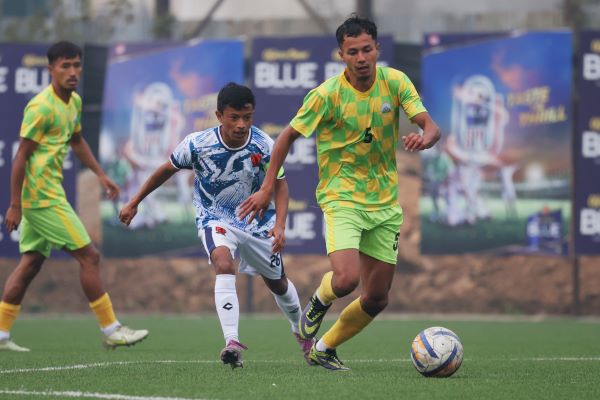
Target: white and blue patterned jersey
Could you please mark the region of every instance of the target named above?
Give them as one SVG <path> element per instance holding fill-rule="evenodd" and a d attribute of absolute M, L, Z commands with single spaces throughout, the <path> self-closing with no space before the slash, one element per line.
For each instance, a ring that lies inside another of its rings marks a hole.
<path fill-rule="evenodd" d="M 196 223 L 198 229 L 204 229 L 210 221 L 223 222 L 256 236 L 265 237 L 275 224 L 275 203 L 271 201 L 261 220 L 257 218 L 248 224 L 249 215 L 243 221 L 238 218 L 238 206 L 252 194 L 258 191 L 264 179 L 269 163 L 274 142 L 268 135 L 254 126 L 250 127 L 250 132 L 247 142 L 239 148 L 232 148 L 226 145 L 221 135 L 219 126 L 202 131 L 189 134 L 176 148 L 170 157 L 171 162 L 177 169 L 193 169 L 195 177 L 193 203 L 197 212 Z M 279 179 L 284 178 L 283 169 L 278 174 Z"/>

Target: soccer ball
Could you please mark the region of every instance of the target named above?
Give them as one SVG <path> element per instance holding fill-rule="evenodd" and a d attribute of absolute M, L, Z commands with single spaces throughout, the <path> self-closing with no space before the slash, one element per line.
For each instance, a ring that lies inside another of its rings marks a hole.
<path fill-rule="evenodd" d="M 430 327 L 420 332 L 412 342 L 411 357 L 413 364 L 417 371 L 426 377 L 448 377 L 457 371 L 462 362 L 463 356 L 463 346 L 458 336 L 452 331 L 443 327 Z"/>

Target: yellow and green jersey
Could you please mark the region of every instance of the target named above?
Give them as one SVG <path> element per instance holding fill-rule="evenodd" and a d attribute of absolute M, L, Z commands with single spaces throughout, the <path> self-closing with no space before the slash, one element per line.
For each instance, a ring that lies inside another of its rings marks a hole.
<path fill-rule="evenodd" d="M 67 105 L 56 95 L 51 85 L 29 101 L 25 109 L 20 132 L 20 136 L 34 141 L 39 144 L 27 162 L 22 192 L 22 208 L 43 208 L 62 203 L 67 201 L 64 189 L 62 185 L 63 175 L 63 162 L 69 150 L 69 142 L 73 134 L 81 131 L 80 123 L 82 104 L 80 96 L 73 92 Z"/>
<path fill-rule="evenodd" d="M 308 93 L 301 108 L 289 124 L 297 131 L 307 137 L 316 132 L 319 169 L 319 182 L 316 192 L 317 200 L 321 207 L 346 207 L 367 210 L 381 210 L 397 204 L 398 179 L 395 153 L 398 141 L 399 111 L 401 107 L 409 119 L 422 112 L 426 111 L 413 84 L 403 72 L 388 67 L 377 67 L 376 79 L 369 91 L 361 92 L 352 87 L 343 73 L 326 81 Z"/>

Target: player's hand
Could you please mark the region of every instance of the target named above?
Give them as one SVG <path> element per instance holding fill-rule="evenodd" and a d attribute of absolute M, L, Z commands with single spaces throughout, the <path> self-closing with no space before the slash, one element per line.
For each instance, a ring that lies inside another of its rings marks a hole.
<path fill-rule="evenodd" d="M 241 221 L 248 215 L 250 215 L 249 224 L 258 214 L 258 218 L 261 219 L 270 202 L 272 197 L 272 193 L 268 191 L 261 188 L 256 192 L 250 196 L 240 204 L 239 209 L 238 216 Z"/>
<path fill-rule="evenodd" d="M 268 232 L 268 237 L 273 237 L 272 248 L 272 253 L 278 253 L 284 248 L 286 243 L 285 238 L 285 228 L 276 226 Z"/>
<path fill-rule="evenodd" d="M 137 205 L 133 204 L 129 202 L 122 208 L 119 214 L 119 220 L 124 224 L 128 227 L 129 225 L 137 213 Z"/>
<path fill-rule="evenodd" d="M 435 136 L 429 135 L 423 135 L 413 132 L 408 135 L 402 137 L 404 145 L 404 149 L 411 152 L 416 151 L 424 150 L 429 148 L 433 146 L 439 139 L 439 135 Z"/>
<path fill-rule="evenodd" d="M 117 198 L 120 192 L 120 190 L 117 184 L 106 175 L 100 175 L 99 178 L 100 182 L 104 188 L 106 193 L 107 198 L 110 200 Z"/>
<path fill-rule="evenodd" d="M 424 150 L 424 140 L 423 135 L 413 132 L 408 135 L 402 137 L 404 145 L 404 149 L 411 152 L 413 151 Z"/>
<path fill-rule="evenodd" d="M 5 218 L 5 225 L 8 231 L 11 232 L 17 229 L 20 223 L 22 216 L 22 210 L 20 206 L 10 205 L 6 213 Z"/>

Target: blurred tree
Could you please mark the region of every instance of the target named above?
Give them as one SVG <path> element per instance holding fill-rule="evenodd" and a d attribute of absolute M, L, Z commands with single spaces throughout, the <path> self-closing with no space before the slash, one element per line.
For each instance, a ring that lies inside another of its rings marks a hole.
<path fill-rule="evenodd" d="M 152 31 L 155 38 L 162 39 L 171 39 L 173 34 L 173 30 L 176 22 L 176 18 L 171 14 L 170 9 L 170 0 L 156 0 L 155 5 L 155 16 L 153 22 Z"/>
<path fill-rule="evenodd" d="M 93 6 L 93 0 L 0 0 L 0 34 L 4 41 L 19 42 L 48 42 L 60 39 L 67 39 L 77 42 L 89 41 L 98 42 L 109 40 L 119 23 L 131 22 L 134 18 L 131 0 L 106 0 L 103 4 L 99 13 Z M 89 28 L 93 22 L 93 29 Z"/>
<path fill-rule="evenodd" d="M 575 31 L 581 30 L 581 29 L 594 27 L 596 28 L 600 27 L 600 21 L 597 21 L 598 13 L 589 12 L 588 8 L 593 6 L 598 8 L 598 0 L 563 0 L 563 12 L 565 23 Z"/>

